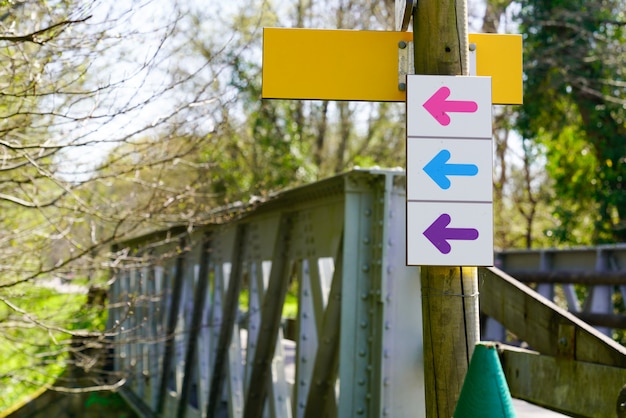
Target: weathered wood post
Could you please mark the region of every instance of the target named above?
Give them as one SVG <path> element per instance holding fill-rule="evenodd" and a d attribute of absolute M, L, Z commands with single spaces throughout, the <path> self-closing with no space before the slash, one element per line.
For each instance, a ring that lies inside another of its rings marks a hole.
<path fill-rule="evenodd" d="M 423 314 L 425 386 L 426 390 L 426 417 L 449 417 L 453 415 L 474 346 L 479 338 L 478 276 L 476 267 L 445 267 L 430 266 L 421 268 Z M 467 0 L 419 0 L 413 16 L 415 74 L 436 75 L 469 75 L 469 53 L 467 21 Z"/>

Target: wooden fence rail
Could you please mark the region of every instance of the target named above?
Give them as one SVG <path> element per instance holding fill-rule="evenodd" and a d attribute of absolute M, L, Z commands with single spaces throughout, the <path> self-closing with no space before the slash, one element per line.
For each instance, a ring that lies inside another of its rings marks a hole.
<path fill-rule="evenodd" d="M 481 311 L 496 319 L 529 344 L 533 351 L 503 346 L 502 354 L 503 366 L 512 395 L 542 406 L 576 416 L 595 417 L 615 417 L 617 399 L 626 381 L 626 349 L 622 346 L 498 269 L 489 268 L 478 270 L 482 282 L 480 298 Z"/>

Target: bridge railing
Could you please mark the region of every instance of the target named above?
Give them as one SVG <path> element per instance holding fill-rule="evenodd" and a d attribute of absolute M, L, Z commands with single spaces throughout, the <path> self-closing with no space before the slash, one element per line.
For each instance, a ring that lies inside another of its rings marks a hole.
<path fill-rule="evenodd" d="M 192 228 L 176 227 L 118 244 L 110 296 L 109 326 L 114 332 L 115 371 L 124 372 L 128 381 L 122 393 L 142 416 L 215 417 L 425 417 L 422 345 L 422 319 L 419 268 L 405 266 L 406 200 L 404 172 L 372 170 L 352 172 L 279 194 L 261 203 L 215 211 L 212 222 Z M 552 408 L 585 416 L 603 416 L 614 403 L 622 381 L 626 383 L 626 350 L 606 337 L 497 269 L 480 269 L 481 308 L 529 344 L 537 352 L 503 348 L 502 359 L 514 396 Z M 578 403 L 570 403 L 562 394 L 576 395 L 583 405 L 588 399 L 583 386 L 592 378 L 600 391 L 588 405 L 605 405 L 592 414 Z M 283 315 L 296 299 L 294 342 L 283 339 Z M 548 372 L 563 378 L 538 394 L 526 390 Z M 575 387 L 578 392 L 566 391 L 564 387 Z M 608 370 L 612 379 L 601 379 Z"/>
<path fill-rule="evenodd" d="M 481 312 L 499 321 L 518 337 L 529 344 L 529 349 L 501 345 L 501 358 L 507 382 L 513 396 L 572 416 L 591 417 L 614 417 L 618 408 L 618 396 L 623 400 L 626 393 L 620 394 L 626 381 L 626 349 L 622 346 L 497 268 L 479 268 Z"/>
<path fill-rule="evenodd" d="M 351 171 L 350 173 L 281 194 L 257 206 L 215 214 L 219 221 L 189 230 L 174 229 L 118 245 L 116 252 L 126 255 L 114 270 L 115 280 L 111 288 L 110 324 L 116 331 L 116 370 L 126 370 L 129 380 L 124 393 L 144 416 L 218 416 L 226 410 L 229 417 L 404 417 L 424 417 L 421 314 L 419 269 L 405 267 L 405 180 L 403 171 Z M 297 296 L 295 345 L 284 341 L 281 319 L 288 294 Z"/>
<path fill-rule="evenodd" d="M 626 329 L 626 286 L 626 244 L 614 244 L 591 247 L 583 247 L 563 249 L 546 249 L 514 250 L 501 252 L 496 255 L 496 265 L 519 281 L 533 286 L 539 294 L 565 308 L 570 312 L 593 326 L 606 335 L 611 337 L 614 330 Z M 492 339 L 502 339 L 504 330 L 496 324 L 489 322 L 483 331 Z"/>

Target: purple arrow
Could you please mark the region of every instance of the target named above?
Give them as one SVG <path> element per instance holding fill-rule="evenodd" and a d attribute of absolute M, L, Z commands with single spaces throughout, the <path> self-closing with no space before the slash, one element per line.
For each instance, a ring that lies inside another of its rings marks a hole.
<path fill-rule="evenodd" d="M 477 111 L 478 107 L 477 103 L 473 101 L 460 101 L 446 100 L 450 95 L 450 88 L 443 86 L 436 91 L 422 106 L 443 126 L 446 126 L 450 124 L 450 118 L 446 112 L 454 112 L 473 113 Z"/>
<path fill-rule="evenodd" d="M 476 240 L 479 235 L 478 230 L 471 228 L 450 228 L 446 227 L 451 223 L 451 218 L 449 214 L 444 213 L 437 218 L 422 234 L 443 254 L 447 254 L 451 251 L 451 247 L 447 240 Z"/>

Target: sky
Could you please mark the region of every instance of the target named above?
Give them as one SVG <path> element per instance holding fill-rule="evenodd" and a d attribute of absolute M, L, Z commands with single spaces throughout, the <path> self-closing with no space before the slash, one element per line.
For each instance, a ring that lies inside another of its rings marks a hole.
<path fill-rule="evenodd" d="M 100 52 L 91 60 L 88 86 L 102 91 L 83 102 L 77 113 L 90 114 L 95 117 L 73 126 L 70 132 L 59 132 L 62 141 L 74 140 L 75 147 L 68 148 L 61 157 L 66 160 L 63 169 L 73 180 L 87 179 L 89 170 L 103 160 L 114 147 L 131 138 L 139 136 L 156 138 L 163 123 L 185 99 L 190 103 L 194 101 L 182 97 L 186 84 L 175 78 L 173 71 L 179 63 L 172 58 L 172 52 L 181 48 L 182 38 L 171 35 L 176 27 L 184 24 L 184 18 L 179 18 L 172 2 L 165 0 L 146 0 L 132 3 L 112 2 L 102 0 L 94 3 L 89 24 L 75 30 L 96 32 L 109 27 L 108 36 L 99 43 Z M 203 62 L 188 56 L 185 60 L 186 67 L 190 72 L 197 71 Z M 182 83 L 177 90 L 170 88 L 176 83 Z"/>

